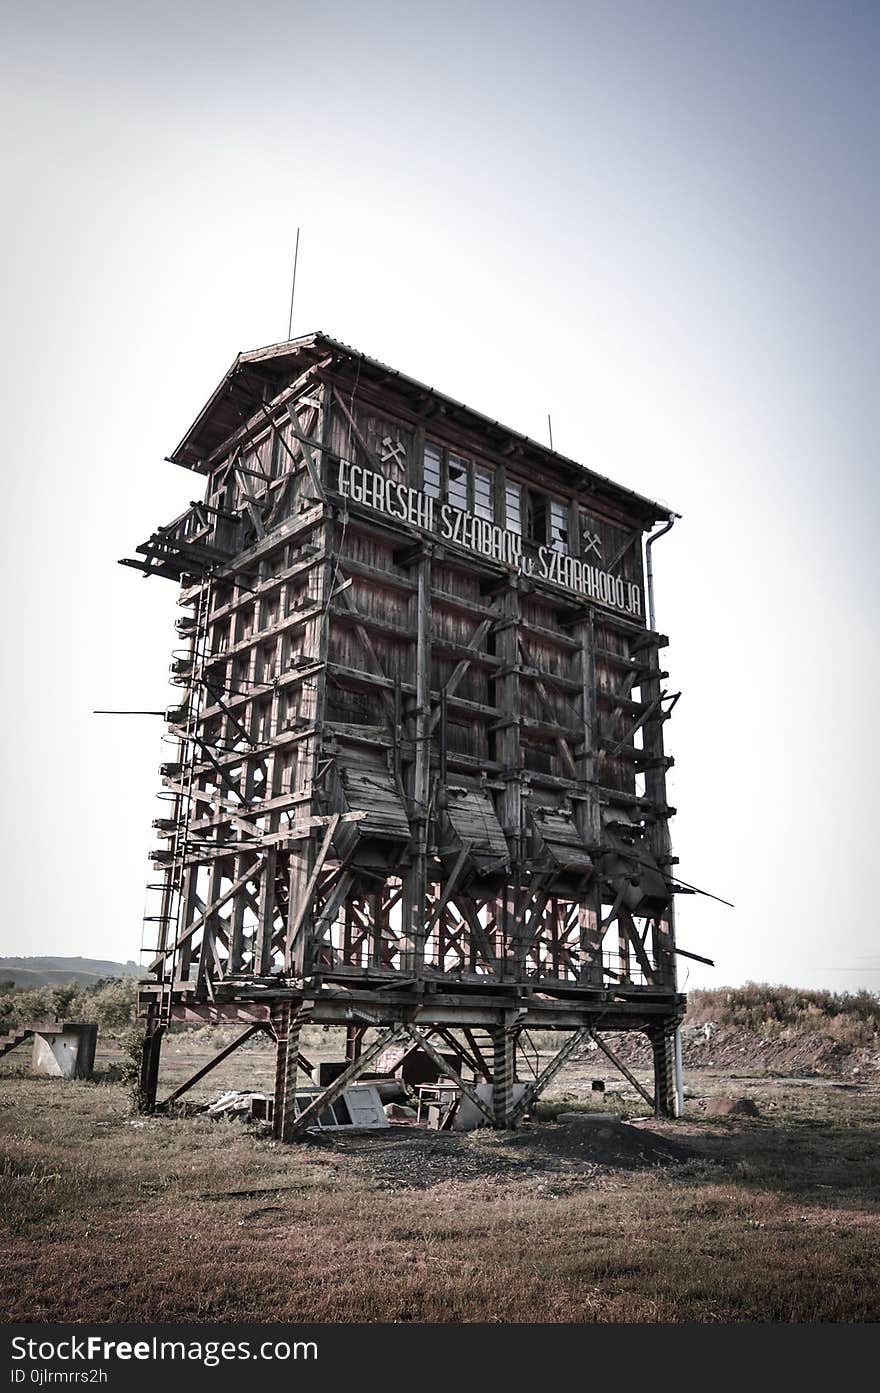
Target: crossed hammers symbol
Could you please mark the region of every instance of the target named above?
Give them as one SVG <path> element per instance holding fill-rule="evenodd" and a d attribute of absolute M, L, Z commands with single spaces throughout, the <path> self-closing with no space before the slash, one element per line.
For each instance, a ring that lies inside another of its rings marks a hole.
<path fill-rule="evenodd" d="M 400 464 L 406 455 L 405 447 L 401 441 L 393 441 L 390 436 L 386 436 L 382 442 L 383 450 L 380 458 L 384 463 L 393 460 L 395 464 Z"/>

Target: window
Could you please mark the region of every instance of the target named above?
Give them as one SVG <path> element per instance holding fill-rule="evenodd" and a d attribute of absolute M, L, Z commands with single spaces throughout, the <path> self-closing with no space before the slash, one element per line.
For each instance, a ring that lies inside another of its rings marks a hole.
<path fill-rule="evenodd" d="M 468 461 L 451 453 L 448 456 L 448 474 L 447 501 L 453 506 L 463 511 L 468 511 Z"/>
<path fill-rule="evenodd" d="M 521 486 L 516 483 L 507 483 L 505 490 L 505 525 L 507 530 L 522 537 L 522 493 Z"/>
<path fill-rule="evenodd" d="M 550 545 L 554 551 L 565 554 L 569 552 L 569 510 L 567 505 L 555 499 L 549 499 Z"/>
<path fill-rule="evenodd" d="M 490 522 L 494 521 L 494 474 L 491 469 L 474 464 L 466 458 L 429 442 L 424 448 L 422 491 L 430 497 L 446 502 L 462 512 L 472 512 L 480 518 Z"/>
<path fill-rule="evenodd" d="M 442 461 L 442 450 L 437 446 L 427 443 L 424 450 L 423 491 L 428 496 L 439 499 L 441 495 Z"/>
<path fill-rule="evenodd" d="M 562 554 L 570 554 L 569 507 L 567 503 L 528 488 L 524 493 L 523 521 L 525 538 L 537 546 L 550 546 L 552 550 Z"/>
<path fill-rule="evenodd" d="M 545 495 L 529 489 L 526 496 L 526 535 L 529 541 L 539 546 L 547 544 L 547 507 L 548 501 Z"/>
<path fill-rule="evenodd" d="M 475 465 L 474 470 L 474 513 L 479 517 L 490 522 L 494 521 L 493 474 L 488 470 Z"/>

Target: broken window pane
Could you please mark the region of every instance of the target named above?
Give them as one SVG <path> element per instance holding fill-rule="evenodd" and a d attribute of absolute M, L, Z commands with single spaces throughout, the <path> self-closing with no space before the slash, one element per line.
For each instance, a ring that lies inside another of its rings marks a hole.
<path fill-rule="evenodd" d="M 493 476 L 491 472 L 475 465 L 474 474 L 474 511 L 477 516 L 491 522 L 494 518 Z"/>
<path fill-rule="evenodd" d="M 567 554 L 569 549 L 568 512 L 568 506 L 554 499 L 550 499 L 550 545 L 554 551 Z"/>
<path fill-rule="evenodd" d="M 448 457 L 448 482 L 447 497 L 450 504 L 463 511 L 468 511 L 468 462 L 464 459 L 450 453 Z"/>

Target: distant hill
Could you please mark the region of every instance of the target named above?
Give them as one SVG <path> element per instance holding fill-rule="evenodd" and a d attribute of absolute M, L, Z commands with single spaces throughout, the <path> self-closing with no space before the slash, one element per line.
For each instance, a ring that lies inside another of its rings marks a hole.
<path fill-rule="evenodd" d="M 0 957 L 0 982 L 12 981 L 17 988 L 34 988 L 72 983 L 84 986 L 94 985 L 100 978 L 141 976 L 143 971 L 133 960 L 125 963 L 79 957 Z"/>

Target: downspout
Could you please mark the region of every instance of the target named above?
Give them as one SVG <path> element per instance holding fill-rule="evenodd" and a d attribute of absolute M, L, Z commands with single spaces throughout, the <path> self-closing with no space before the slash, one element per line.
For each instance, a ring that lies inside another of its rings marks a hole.
<path fill-rule="evenodd" d="M 653 571 L 651 549 L 654 543 L 671 530 L 679 514 L 670 514 L 668 522 L 657 532 L 648 537 L 645 548 L 646 564 L 646 583 L 648 618 L 648 624 L 649 630 L 654 631 L 655 627 L 655 612 L 653 582 Z"/>

